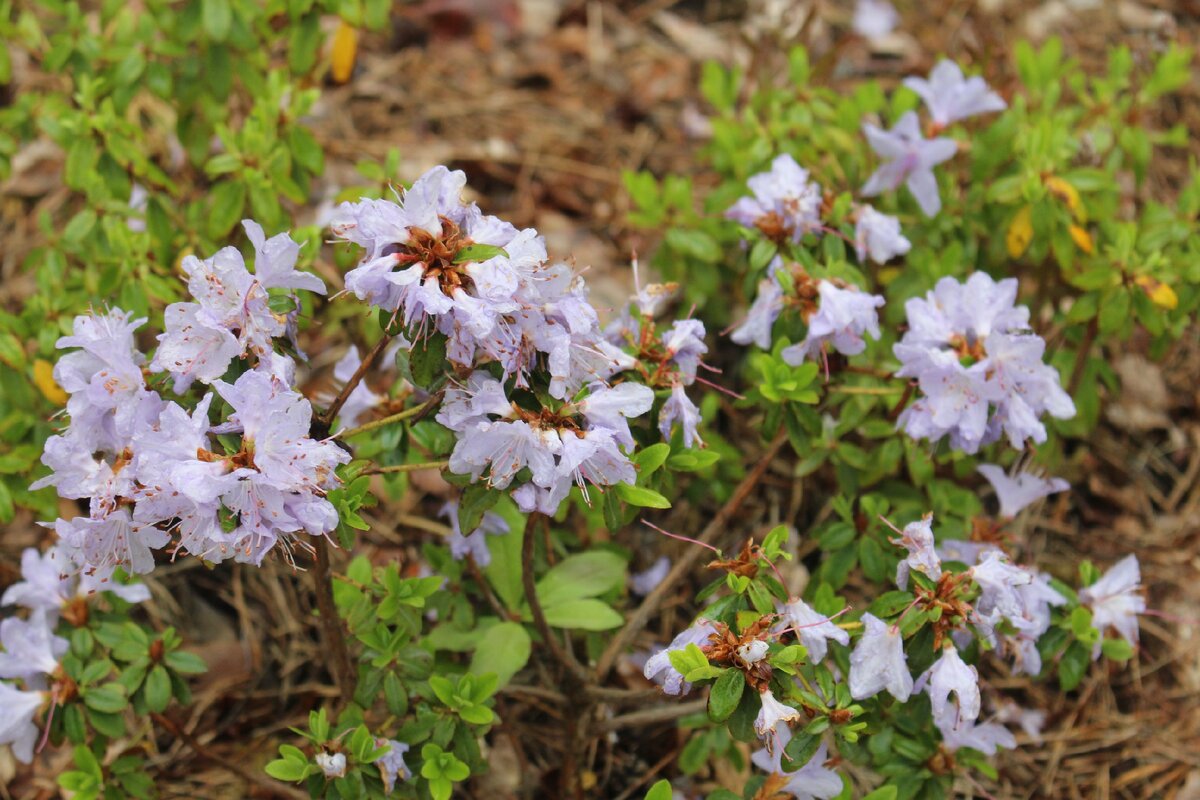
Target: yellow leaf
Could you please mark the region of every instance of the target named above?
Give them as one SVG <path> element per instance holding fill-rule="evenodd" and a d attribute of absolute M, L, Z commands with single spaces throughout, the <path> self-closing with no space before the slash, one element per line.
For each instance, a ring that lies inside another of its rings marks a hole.
<path fill-rule="evenodd" d="M 331 75 L 334 82 L 344 84 L 350 80 L 355 65 L 357 48 L 357 31 L 341 19 L 333 37 L 331 60 Z"/>
<path fill-rule="evenodd" d="M 1150 276 L 1143 275 L 1137 278 L 1137 284 L 1142 287 L 1151 301 L 1159 307 L 1173 311 L 1178 305 L 1178 296 L 1172 287 Z"/>
<path fill-rule="evenodd" d="M 1071 184 L 1058 176 L 1050 176 L 1045 179 L 1044 183 L 1050 193 L 1064 202 L 1075 217 L 1080 222 L 1086 222 L 1087 218 L 1086 210 L 1083 205 L 1078 190 Z"/>
<path fill-rule="evenodd" d="M 1086 229 L 1076 225 L 1070 225 L 1069 230 L 1070 236 L 1080 250 L 1088 254 L 1093 253 L 1093 243 L 1090 235 Z"/>
<path fill-rule="evenodd" d="M 1013 259 L 1018 258 L 1025 252 L 1032 240 L 1033 234 L 1031 212 L 1031 207 L 1027 205 L 1018 211 L 1009 226 L 1006 237 L 1007 252 Z"/>
<path fill-rule="evenodd" d="M 48 400 L 55 405 L 62 406 L 67 402 L 68 396 L 57 384 L 53 376 L 53 366 L 47 361 L 43 359 L 36 359 L 33 365 L 33 382 Z"/>

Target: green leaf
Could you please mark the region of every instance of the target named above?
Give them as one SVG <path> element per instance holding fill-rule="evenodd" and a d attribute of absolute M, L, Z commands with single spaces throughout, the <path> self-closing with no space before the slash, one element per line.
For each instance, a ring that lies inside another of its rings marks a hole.
<path fill-rule="evenodd" d="M 86 705 L 93 710 L 104 713 L 117 713 L 127 707 L 128 701 L 124 693 L 117 688 L 115 684 L 87 689 L 83 694 L 83 698 Z"/>
<path fill-rule="evenodd" d="M 668 780 L 662 779 L 655 783 L 650 789 L 645 796 L 645 800 L 670 800 L 673 796 L 672 786 Z"/>
<path fill-rule="evenodd" d="M 1086 672 L 1090 663 L 1090 649 L 1085 645 L 1077 641 L 1068 647 L 1058 665 L 1058 672 L 1059 684 L 1062 691 L 1068 692 L 1077 688 Z"/>
<path fill-rule="evenodd" d="M 238 221 L 242 219 L 246 200 L 246 187 L 240 180 L 231 179 L 220 182 L 212 191 L 207 224 L 209 236 L 214 239 L 224 239 Z"/>
<path fill-rule="evenodd" d="M 708 717 L 715 722 L 723 722 L 729 718 L 736 709 L 739 703 L 745 687 L 745 678 L 743 672 L 738 669 L 728 669 L 716 681 L 711 688 L 708 703 Z"/>
<path fill-rule="evenodd" d="M 638 481 L 642 482 L 660 468 L 670 455 L 670 444 L 660 442 L 638 451 L 632 459 L 638 470 Z"/>
<path fill-rule="evenodd" d="M 666 243 L 675 250 L 694 257 L 704 262 L 715 263 L 722 257 L 722 251 L 717 241 L 703 231 L 693 229 L 673 228 L 668 230 L 665 236 Z"/>
<path fill-rule="evenodd" d="M 796 731 L 784 750 L 785 758 L 781 761 L 786 771 L 795 771 L 808 764 L 819 747 L 821 742 L 821 736 L 809 732 L 801 731 Z"/>
<path fill-rule="evenodd" d="M 508 253 L 502 247 L 479 243 L 474 243 L 459 250 L 455 255 L 452 261 L 453 264 L 476 263 L 485 261 L 498 256 L 508 257 Z"/>
<path fill-rule="evenodd" d="M 616 494 L 620 499 L 633 506 L 663 509 L 670 508 L 671 504 L 669 500 L 658 492 L 648 488 L 619 482 L 615 487 Z"/>
<path fill-rule="evenodd" d="M 1119 661 L 1127 661 L 1132 658 L 1135 652 L 1134 647 L 1126 640 L 1122 638 L 1109 638 L 1102 641 L 1101 646 L 1103 655 L 1110 660 Z"/>
<path fill-rule="evenodd" d="M 523 626 L 514 622 L 502 622 L 488 628 L 480 639 L 470 664 L 469 672 L 477 674 L 491 673 L 496 675 L 500 686 L 506 686 L 511 678 L 525 666 L 531 654 L 531 638 Z"/>
<path fill-rule="evenodd" d="M 216 42 L 223 42 L 228 36 L 233 22 L 233 14 L 230 0 L 203 0 L 202 15 L 203 26 L 209 37 Z"/>
<path fill-rule="evenodd" d="M 568 601 L 544 608 L 546 620 L 551 626 L 561 628 L 577 628 L 582 630 L 595 631 L 608 630 L 619 627 L 624 623 L 624 617 L 606 604 L 594 598 Z"/>
<path fill-rule="evenodd" d="M 597 550 L 572 555 L 555 565 L 537 582 L 536 593 L 543 606 L 558 605 L 565 601 L 599 596 L 619 587 L 623 584 L 626 572 L 626 560 L 612 551 Z"/>
<path fill-rule="evenodd" d="M 446 336 L 439 333 L 427 335 L 413 343 L 410 353 L 410 370 L 414 384 L 424 388 L 430 388 L 438 377 L 442 376 L 447 368 L 446 355 Z"/>
<path fill-rule="evenodd" d="M 468 485 L 461 496 L 458 508 L 458 518 L 460 529 L 468 535 L 479 527 L 486 512 L 492 509 L 503 496 L 503 492 L 489 488 L 486 483 L 479 482 Z"/>
<path fill-rule="evenodd" d="M 863 800 L 896 800 L 898 793 L 898 787 L 894 785 L 885 785 L 875 790 L 864 796 Z"/>
<path fill-rule="evenodd" d="M 165 667 L 157 663 L 149 672 L 146 677 L 144 687 L 144 695 L 148 710 L 154 712 L 163 712 L 171 701 L 171 679 Z"/>

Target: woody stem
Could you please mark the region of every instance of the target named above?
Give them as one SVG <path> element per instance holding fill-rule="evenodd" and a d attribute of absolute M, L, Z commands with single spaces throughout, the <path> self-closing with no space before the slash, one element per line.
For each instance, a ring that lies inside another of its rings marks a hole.
<path fill-rule="evenodd" d="M 415 407 L 393 414 L 335 434 L 333 438 L 345 439 L 356 435 L 383 427 L 387 425 L 423 414 L 440 402 L 440 394 L 436 394 L 424 403 Z"/>
<path fill-rule="evenodd" d="M 406 464 L 370 467 L 362 471 L 361 475 L 405 473 L 433 469 L 442 469 L 448 466 L 449 461 L 438 461 Z"/>
<path fill-rule="evenodd" d="M 333 594 L 332 577 L 330 569 L 329 543 L 325 536 L 317 536 L 315 540 L 315 560 L 312 573 L 323 638 L 330 658 L 332 671 L 340 691 L 342 703 L 348 702 L 354 694 L 356 680 L 355 669 L 346 646 L 346 633 L 336 609 Z"/>
<path fill-rule="evenodd" d="M 392 337 L 386 332 L 362 360 L 359 366 L 320 419 L 321 423 L 327 428 L 331 425 L 350 395 L 359 384 L 368 371 L 387 346 Z"/>

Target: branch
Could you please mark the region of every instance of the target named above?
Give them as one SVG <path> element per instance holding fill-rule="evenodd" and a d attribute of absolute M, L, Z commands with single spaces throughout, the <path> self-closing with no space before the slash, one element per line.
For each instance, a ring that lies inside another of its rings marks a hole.
<path fill-rule="evenodd" d="M 253 785 L 273 796 L 280 796 L 305 800 L 310 796 L 306 793 L 288 785 L 251 772 L 223 757 L 214 753 L 201 743 L 181 726 L 163 714 L 151 712 L 150 716 L 152 720 L 174 737 L 181 740 L 196 754 L 207 761 L 236 775 L 248 784 Z"/>
<path fill-rule="evenodd" d="M 448 461 L 440 461 L 395 465 L 370 467 L 362 471 L 359 475 L 391 474 L 398 473 L 406 473 L 431 469 L 442 469 L 448 466 Z"/>
<path fill-rule="evenodd" d="M 646 597 L 623 627 L 618 631 L 602 654 L 596 668 L 596 680 L 602 683 L 615 664 L 616 660 L 632 642 L 633 638 L 645 627 L 675 586 L 707 553 L 703 548 L 690 548 L 677 560 L 668 574 Z M 701 543 L 709 544 L 724 531 L 728 523 L 757 485 L 787 439 L 786 430 L 780 430 L 765 452 L 748 475 L 743 479 L 729 499 L 708 524 L 698 538 Z"/>
<path fill-rule="evenodd" d="M 350 395 L 359 384 L 366 373 L 387 346 L 392 337 L 385 333 L 362 360 L 358 368 L 338 394 L 325 412 L 320 418 L 321 423 L 328 429 L 336 418 L 338 414 Z"/>
<path fill-rule="evenodd" d="M 332 437 L 336 439 L 345 439 L 355 435 L 377 429 L 398 421 L 420 416 L 427 412 L 441 401 L 441 393 L 439 392 L 428 399 L 420 405 L 364 424 L 347 430 L 340 431 Z"/>
<path fill-rule="evenodd" d="M 354 693 L 357 675 L 347 648 L 347 635 L 336 609 L 333 596 L 329 552 L 329 542 L 325 536 L 316 536 L 315 543 L 316 556 L 312 572 L 322 632 L 336 682 L 340 691 L 342 704 L 350 701 Z"/>
<path fill-rule="evenodd" d="M 534 578 L 534 542 L 533 521 L 541 515 L 535 513 L 528 516 L 522 546 L 522 581 L 526 600 L 529 605 L 534 624 L 554 659 L 564 668 L 568 677 L 578 685 L 587 685 L 589 676 L 572 654 L 566 652 L 548 624 L 536 593 L 536 586 Z"/>
<path fill-rule="evenodd" d="M 601 729 L 607 732 L 629 727 L 639 727 L 651 724 L 670 721 L 693 714 L 703 712 L 707 707 L 707 700 L 701 699 L 683 703 L 665 704 L 618 716 L 601 723 Z"/>

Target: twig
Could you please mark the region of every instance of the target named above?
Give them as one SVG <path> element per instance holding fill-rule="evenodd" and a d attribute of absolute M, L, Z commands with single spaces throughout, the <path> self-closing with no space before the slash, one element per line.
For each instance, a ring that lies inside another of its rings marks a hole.
<path fill-rule="evenodd" d="M 442 536 L 450 536 L 454 531 L 448 526 L 418 516 L 403 514 L 397 514 L 392 516 L 392 520 L 399 526 L 406 526 L 436 534 Z"/>
<path fill-rule="evenodd" d="M 889 395 L 908 391 L 907 384 L 905 388 L 897 387 L 871 387 L 842 385 L 829 388 L 830 393 L 836 393 L 856 395 Z"/>
<path fill-rule="evenodd" d="M 358 368 L 344 386 L 320 419 L 326 429 L 330 426 L 351 394 L 379 356 L 387 346 L 392 337 L 385 333 L 381 338 L 362 360 Z"/>
<path fill-rule="evenodd" d="M 585 685 L 589 682 L 587 674 L 574 658 L 565 651 L 548 624 L 536 593 L 536 585 L 533 572 L 534 566 L 534 546 L 533 523 L 540 515 L 534 512 L 527 520 L 522 546 L 522 579 L 525 597 L 530 609 L 534 624 L 554 659 L 563 666 L 567 674 L 576 684 Z"/>
<path fill-rule="evenodd" d="M 307 800 L 308 793 L 300 791 L 291 786 L 248 771 L 224 757 L 215 754 L 174 721 L 160 713 L 150 712 L 151 719 L 173 736 L 181 740 L 200 757 L 236 775 L 244 781 L 274 795 Z"/>
<path fill-rule="evenodd" d="M 905 384 L 904 392 L 899 399 L 894 407 L 888 412 L 887 419 L 888 422 L 895 422 L 898 418 L 911 398 L 915 388 L 915 384 L 911 381 Z"/>
<path fill-rule="evenodd" d="M 439 461 L 383 466 L 370 467 L 362 471 L 361 475 L 391 474 L 400 473 L 407 473 L 417 471 L 432 469 L 442 469 L 448 466 L 448 461 Z"/>
<path fill-rule="evenodd" d="M 635 727 L 670 721 L 704 711 L 707 706 L 707 700 L 702 699 L 681 703 L 674 703 L 661 705 L 615 717 L 602 723 L 601 726 L 604 731 L 612 731 L 628 727 Z"/>
<path fill-rule="evenodd" d="M 346 634 L 336 610 L 330 571 L 329 542 L 323 535 L 315 538 L 316 555 L 312 573 L 317 603 L 325 646 L 329 654 L 333 673 L 341 694 L 342 703 L 349 702 L 354 693 L 356 678 L 355 671 L 346 644 Z"/>
<path fill-rule="evenodd" d="M 598 661 L 595 674 L 597 682 L 603 682 L 615 664 L 617 659 L 631 643 L 634 637 L 645 627 L 675 586 L 707 554 L 703 548 L 690 548 L 678 559 L 668 574 L 646 597 L 626 623 L 612 639 Z M 726 525 L 760 481 L 774 458 L 787 440 L 787 431 L 781 429 L 758 462 L 737 487 L 729 499 L 711 520 L 697 539 L 704 544 L 709 544 L 724 530 Z"/>
<path fill-rule="evenodd" d="M 440 392 L 429 398 L 426 402 L 418 406 L 375 420 L 353 428 L 337 432 L 333 438 L 344 439 L 388 425 L 392 423 L 422 415 L 438 404 L 441 398 Z"/>

